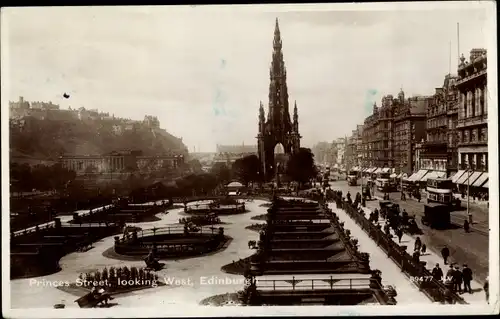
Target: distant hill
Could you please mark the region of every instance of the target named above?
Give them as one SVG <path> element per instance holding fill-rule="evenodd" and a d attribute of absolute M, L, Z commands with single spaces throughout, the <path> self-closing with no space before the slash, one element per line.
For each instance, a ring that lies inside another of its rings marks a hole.
<path fill-rule="evenodd" d="M 53 161 L 63 154 L 70 155 L 98 155 L 120 150 L 142 150 L 145 156 L 165 153 L 172 153 L 187 155 L 187 148 L 180 139 L 170 134 L 157 126 L 137 121 L 126 121 L 119 119 L 103 119 L 84 120 L 67 118 L 63 120 L 57 119 L 38 118 L 31 116 L 27 116 L 10 122 L 10 152 L 12 161 L 28 161 L 32 159 L 39 161 Z"/>

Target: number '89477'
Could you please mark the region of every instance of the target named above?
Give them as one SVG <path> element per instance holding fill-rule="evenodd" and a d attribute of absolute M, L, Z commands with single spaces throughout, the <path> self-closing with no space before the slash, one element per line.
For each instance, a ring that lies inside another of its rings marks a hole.
<path fill-rule="evenodd" d="M 430 281 L 434 278 L 431 276 L 414 276 L 410 277 L 410 279 L 412 282 L 421 282 Z"/>

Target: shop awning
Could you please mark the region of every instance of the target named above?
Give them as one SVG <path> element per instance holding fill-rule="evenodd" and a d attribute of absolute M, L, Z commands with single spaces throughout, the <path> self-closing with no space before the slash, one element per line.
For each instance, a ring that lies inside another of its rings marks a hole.
<path fill-rule="evenodd" d="M 419 170 L 419 171 L 411 175 L 408 179 L 410 181 L 420 181 L 428 171 L 426 170 Z"/>
<path fill-rule="evenodd" d="M 424 182 L 427 181 L 430 177 L 430 179 L 434 179 L 437 178 L 437 172 L 435 171 L 431 171 L 429 172 L 423 176 L 421 176 L 423 177 L 419 180 Z"/>
<path fill-rule="evenodd" d="M 486 181 L 485 184 L 482 185 L 483 188 L 488 188 L 488 182 L 490 181 Z"/>
<path fill-rule="evenodd" d="M 382 168 L 376 168 L 376 170 L 372 173 L 378 173 L 382 171 Z"/>
<path fill-rule="evenodd" d="M 458 179 L 465 173 L 465 170 L 459 170 L 452 178 L 452 182 L 455 183 L 457 183 Z"/>
<path fill-rule="evenodd" d="M 359 171 L 359 167 L 358 166 L 356 166 L 350 169 L 353 171 Z"/>
<path fill-rule="evenodd" d="M 467 174 L 467 172 L 464 174 L 463 174 L 457 182 L 457 184 L 467 185 L 473 185 L 473 184 L 479 177 L 482 173 L 483 172 L 475 172 L 477 171 Z"/>
<path fill-rule="evenodd" d="M 383 168 L 380 170 L 384 173 L 389 173 L 391 169 L 389 168 Z"/>
<path fill-rule="evenodd" d="M 472 185 L 472 186 L 476 187 L 480 187 L 487 181 L 489 177 L 488 173 L 484 172 L 479 177 Z"/>
<path fill-rule="evenodd" d="M 390 178 L 397 178 L 398 175 L 394 173 L 390 175 Z"/>
<path fill-rule="evenodd" d="M 446 172 L 440 171 L 435 171 L 436 175 L 436 178 L 446 178 Z"/>

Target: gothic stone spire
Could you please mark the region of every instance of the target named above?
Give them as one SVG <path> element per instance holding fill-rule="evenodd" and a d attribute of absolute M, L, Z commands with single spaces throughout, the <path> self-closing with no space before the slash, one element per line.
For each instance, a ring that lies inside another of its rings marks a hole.
<path fill-rule="evenodd" d="M 279 26 L 278 19 L 276 19 L 275 31 L 274 32 L 272 60 L 270 70 L 269 104 L 269 111 L 268 116 L 270 119 L 273 126 L 284 133 L 292 129 L 292 125 L 289 112 L 288 103 L 288 90 L 286 80 L 286 72 L 282 50 L 282 43 Z"/>

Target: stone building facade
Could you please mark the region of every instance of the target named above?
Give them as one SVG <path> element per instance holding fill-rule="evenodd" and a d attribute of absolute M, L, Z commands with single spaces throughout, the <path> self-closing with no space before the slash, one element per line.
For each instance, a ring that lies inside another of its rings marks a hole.
<path fill-rule="evenodd" d="M 399 172 L 410 174 L 416 169 L 416 160 L 415 156 L 416 144 L 425 138 L 426 118 L 426 111 L 431 100 L 431 97 L 420 96 L 412 97 L 405 101 L 403 91 L 398 96 L 398 102 L 394 112 L 394 168 Z"/>
<path fill-rule="evenodd" d="M 75 171 L 78 175 L 102 173 L 121 173 L 137 171 L 151 171 L 158 170 L 164 167 L 176 168 L 183 164 L 184 160 L 184 155 L 169 154 L 154 156 L 143 156 L 141 151 L 124 151 L 122 152 L 113 152 L 103 155 L 69 155 L 60 157 L 60 163 L 66 168 Z"/>
<path fill-rule="evenodd" d="M 462 55 L 460 64 L 458 68 L 458 78 L 456 84 L 459 94 L 458 120 L 457 124 L 458 160 L 460 169 L 470 169 L 476 171 L 488 171 L 488 127 L 487 122 L 488 118 L 487 64 L 486 50 L 482 49 L 471 49 L 469 62 L 465 61 L 465 57 Z"/>
<path fill-rule="evenodd" d="M 448 177 L 457 171 L 457 167 L 456 130 L 458 112 L 457 105 L 458 91 L 456 88 L 456 76 L 446 75 L 442 88 L 437 88 L 427 110 L 427 117 L 426 138 L 423 144 L 422 149 L 421 161 L 419 166 L 422 169 L 445 172 Z"/>

